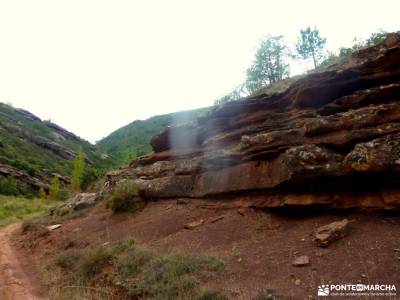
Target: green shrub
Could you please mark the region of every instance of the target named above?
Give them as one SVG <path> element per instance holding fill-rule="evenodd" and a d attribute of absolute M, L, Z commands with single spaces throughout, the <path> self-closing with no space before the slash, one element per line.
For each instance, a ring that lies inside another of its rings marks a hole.
<path fill-rule="evenodd" d="M 91 250 L 86 253 L 81 260 L 82 262 L 79 269 L 79 273 L 84 280 L 89 280 L 102 270 L 105 265 L 113 258 L 113 256 L 109 249 L 103 248 L 99 248 L 97 249 Z"/>
<path fill-rule="evenodd" d="M 63 276 L 63 285 L 66 278 L 72 280 L 71 285 L 88 287 L 83 292 L 91 291 L 93 285 L 96 289 L 106 290 L 117 289 L 120 295 L 130 299 L 160 299 L 173 300 L 177 299 L 208 300 L 224 300 L 228 299 L 219 293 L 200 289 L 200 276 L 208 277 L 223 265 L 222 261 L 212 256 L 196 256 L 185 254 L 179 254 L 171 256 L 160 256 L 148 250 L 138 248 L 133 240 L 126 240 L 111 246 L 101 246 L 91 249 L 71 249 L 61 252 L 55 260 L 55 264 L 69 274 L 67 277 Z"/>
<path fill-rule="evenodd" d="M 204 290 L 198 299 L 201 300 L 228 300 L 228 298 L 219 292 L 213 291 L 206 289 L 208 290 Z"/>
<path fill-rule="evenodd" d="M 19 195 L 18 185 L 17 181 L 14 178 L 10 177 L 5 177 L 1 178 L 0 179 L 0 194 L 6 195 L 15 196 Z"/>
<path fill-rule="evenodd" d="M 56 264 L 57 265 L 66 270 L 75 271 L 76 271 L 83 256 L 82 251 L 76 250 L 67 250 L 69 251 L 64 251 L 60 253 L 55 262 Z"/>
<path fill-rule="evenodd" d="M 121 212 L 134 212 L 144 207 L 145 203 L 139 196 L 138 189 L 137 185 L 133 181 L 129 180 L 125 180 L 117 184 L 110 196 L 106 206 L 116 213 Z"/>
<path fill-rule="evenodd" d="M 17 160 L 13 161 L 12 165 L 17 168 L 21 170 L 25 170 L 29 175 L 34 176 L 35 176 L 36 172 L 35 168 L 31 165 L 25 161 L 20 159 L 15 159 Z"/>

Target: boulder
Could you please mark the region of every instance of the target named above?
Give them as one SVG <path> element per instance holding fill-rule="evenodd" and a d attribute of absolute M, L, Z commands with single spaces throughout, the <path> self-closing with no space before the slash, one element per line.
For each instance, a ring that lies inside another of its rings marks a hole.
<path fill-rule="evenodd" d="M 315 235 L 315 240 L 319 246 L 323 247 L 327 247 L 328 246 L 333 242 L 338 240 L 342 238 L 347 234 L 349 221 L 347 219 L 343 219 L 343 220 L 330 223 L 330 224 L 323 226 L 317 229 Z"/>
<path fill-rule="evenodd" d="M 74 211 L 82 210 L 82 209 L 93 206 L 95 205 L 98 199 L 97 194 L 95 193 L 79 193 L 74 196 L 66 201 L 66 202 L 51 209 L 50 212 L 51 215 L 58 215 L 60 216 L 65 215 Z"/>

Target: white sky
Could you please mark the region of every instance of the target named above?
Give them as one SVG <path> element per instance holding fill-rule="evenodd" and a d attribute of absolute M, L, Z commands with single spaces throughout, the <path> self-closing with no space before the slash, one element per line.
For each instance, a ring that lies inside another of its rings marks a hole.
<path fill-rule="evenodd" d="M 260 39 L 267 34 L 283 34 L 288 43 L 293 44 L 300 28 L 316 25 L 327 39 L 327 48 L 334 51 L 341 46 L 350 46 L 354 37 L 364 37 L 380 28 L 390 31 L 399 30 L 400 0 L 291 1 L 285 0 L 268 1 L 176 0 L 143 1 L 101 0 L 25 0 L 0 0 L 0 101 L 29 110 L 44 119 L 49 119 L 88 140 L 94 142 L 120 127 L 137 119 L 144 119 L 154 115 L 211 105 L 216 98 L 222 96 L 244 81 L 246 69 L 250 64 Z M 292 66 L 292 74 L 304 70 L 304 66 Z"/>

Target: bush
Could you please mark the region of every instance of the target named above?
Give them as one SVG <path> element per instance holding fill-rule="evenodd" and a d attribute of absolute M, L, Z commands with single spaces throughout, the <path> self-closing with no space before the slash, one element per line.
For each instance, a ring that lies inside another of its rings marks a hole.
<path fill-rule="evenodd" d="M 200 294 L 199 300 L 228 300 L 228 298 L 220 293 L 218 292 L 213 291 L 209 290 L 204 290 L 201 295 Z"/>
<path fill-rule="evenodd" d="M 18 185 L 16 180 L 14 178 L 10 177 L 1 178 L 0 179 L 0 194 L 6 195 L 15 196 L 19 195 Z"/>
<path fill-rule="evenodd" d="M 25 161 L 24 160 L 16 159 L 17 160 L 13 161 L 12 165 L 17 168 L 21 170 L 25 170 L 29 175 L 34 176 L 35 176 L 36 172 L 35 168 L 31 165 Z"/>
<path fill-rule="evenodd" d="M 104 248 L 97 248 L 99 249 L 89 250 L 83 258 L 79 271 L 80 276 L 85 280 L 88 280 L 95 276 L 99 272 L 103 269 L 103 268 L 113 257 L 112 253 L 108 249 Z"/>
<path fill-rule="evenodd" d="M 222 294 L 206 290 L 201 290 L 199 278 L 203 276 L 208 278 L 214 272 L 223 266 L 223 262 L 212 256 L 196 256 L 185 254 L 179 254 L 171 256 L 160 256 L 148 250 L 138 248 L 132 240 L 126 240 L 111 246 L 101 246 L 90 249 L 71 249 L 61 252 L 55 260 L 55 264 L 70 276 L 62 276 L 63 284 L 66 284 L 65 279 L 73 281 L 67 284 L 88 287 L 83 292 L 91 291 L 93 284 L 99 290 L 107 290 L 111 292 L 113 288 L 119 290 L 119 295 L 131 299 L 170 299 L 227 300 Z M 98 286 L 100 281 L 102 285 Z"/>
<path fill-rule="evenodd" d="M 145 203 L 139 196 L 138 189 L 137 185 L 133 181 L 129 180 L 125 180 L 119 183 L 118 183 L 111 195 L 107 203 L 107 207 L 111 209 L 114 213 L 123 212 L 134 212 L 144 207 Z"/>

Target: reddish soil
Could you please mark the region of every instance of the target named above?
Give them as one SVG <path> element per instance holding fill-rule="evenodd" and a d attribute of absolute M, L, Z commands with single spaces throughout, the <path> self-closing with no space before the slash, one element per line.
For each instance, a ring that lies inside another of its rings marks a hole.
<path fill-rule="evenodd" d="M 161 254 L 169 254 L 182 251 L 198 254 L 214 254 L 223 259 L 227 265 L 218 273 L 218 278 L 203 283 L 213 289 L 221 290 L 232 299 L 251 299 L 262 289 L 271 289 L 278 298 L 303 299 L 316 299 L 318 284 L 341 283 L 395 284 L 400 295 L 400 214 L 373 212 L 327 211 L 317 210 L 310 212 L 310 208 L 301 209 L 265 211 L 251 209 L 219 208 L 212 203 L 198 200 L 191 200 L 189 204 L 177 204 L 176 199 L 149 203 L 146 208 L 135 214 L 126 214 L 114 215 L 101 203 L 85 217 L 64 222 L 61 228 L 42 238 L 32 253 L 34 261 L 44 255 L 52 255 L 52 250 L 59 251 L 61 243 L 66 247 L 79 247 L 91 244 L 100 244 L 131 238 Z M 318 227 L 345 218 L 351 219 L 349 235 L 326 248 L 319 248 L 313 240 L 312 234 Z M 306 254 L 310 259 L 310 266 L 296 267 L 292 265 L 293 258 Z M 204 219 L 204 224 L 190 230 L 184 228 L 185 224 Z M 219 216 L 225 216 L 215 222 L 210 221 Z"/>
<path fill-rule="evenodd" d="M 48 298 L 45 295 L 45 287 L 41 285 L 37 276 L 34 272 L 35 268 L 35 264 L 30 260 L 26 253 L 20 251 L 16 251 L 11 245 L 10 237 L 18 228 L 20 224 L 14 224 L 0 230 L 0 299 L 3 300 L 44 300 Z"/>

